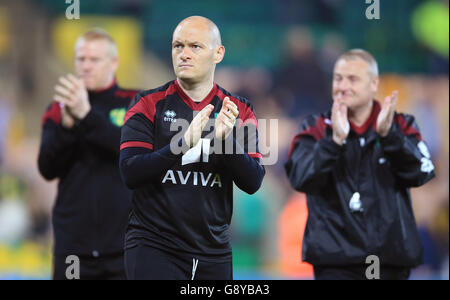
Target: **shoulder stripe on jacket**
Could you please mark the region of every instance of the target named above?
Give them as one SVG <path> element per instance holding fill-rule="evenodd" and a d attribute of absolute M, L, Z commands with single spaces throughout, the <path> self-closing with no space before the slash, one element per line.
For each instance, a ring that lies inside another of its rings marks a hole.
<path fill-rule="evenodd" d="M 229 97 L 237 106 L 239 111 L 238 125 L 238 129 L 243 126 L 248 124 L 252 124 L 258 127 L 258 122 L 253 108 L 251 104 L 245 99 L 233 94 L 228 92 L 219 86 L 218 87 L 217 96 L 223 101 L 225 97 Z"/>
<path fill-rule="evenodd" d="M 61 108 L 59 104 L 60 103 L 54 102 L 51 104 L 50 104 L 47 110 L 43 116 L 42 121 L 42 125 L 44 125 L 47 120 L 50 120 L 57 124 L 60 124 L 61 122 L 62 117 L 61 112 Z"/>
<path fill-rule="evenodd" d="M 395 123 L 399 125 L 399 127 L 405 136 L 406 135 L 415 135 L 418 140 L 422 142 L 422 138 L 420 133 L 416 127 L 415 129 L 414 117 L 407 115 L 399 113 L 395 114 L 394 121 Z"/>
<path fill-rule="evenodd" d="M 301 127 L 301 131 L 293 138 L 288 154 L 288 158 L 290 158 L 297 142 L 304 136 L 311 136 L 317 141 L 323 139 L 325 135 L 325 130 L 327 126 L 331 126 L 327 122 L 325 116 L 320 116 L 316 117 L 314 116 L 310 116 L 305 119 L 302 123 Z"/>
<path fill-rule="evenodd" d="M 177 92 L 173 83 L 168 86 L 166 90 L 159 91 L 154 93 L 146 93 L 146 92 L 136 95 L 136 97 L 141 97 L 138 99 L 134 99 L 133 102 L 136 100 L 136 102 L 131 104 L 129 109 L 126 114 L 124 122 L 126 123 L 128 119 L 132 117 L 135 113 L 142 113 L 148 119 L 152 122 L 154 121 L 154 117 L 156 112 L 156 105 L 159 101 L 164 100 L 167 96 Z"/>
<path fill-rule="evenodd" d="M 115 91 L 114 95 L 115 97 L 124 98 L 128 98 L 132 99 L 140 92 L 137 90 L 129 90 L 119 89 Z"/>

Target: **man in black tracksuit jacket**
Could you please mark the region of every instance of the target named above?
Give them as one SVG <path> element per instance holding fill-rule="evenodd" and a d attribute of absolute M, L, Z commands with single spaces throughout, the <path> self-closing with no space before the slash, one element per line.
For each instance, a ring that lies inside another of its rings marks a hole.
<path fill-rule="evenodd" d="M 56 87 L 55 102 L 49 106 L 42 120 L 43 130 L 38 163 L 41 174 L 48 180 L 59 178 L 57 199 L 53 209 L 53 226 L 55 239 L 53 279 L 125 279 L 123 256 L 124 235 L 131 202 L 131 194 L 121 180 L 118 168 L 120 133 L 127 107 L 137 91 L 125 90 L 118 87 L 114 75 L 117 65 L 117 52 L 113 41 L 104 31 L 94 30 L 85 34 L 78 40 L 75 50 L 76 58 L 75 65 L 77 74 L 82 80 L 70 75 L 60 78 L 60 82 Z M 79 256 L 80 268 L 79 277 L 73 268 L 74 259 L 65 259 L 71 255 Z"/>
<path fill-rule="evenodd" d="M 333 109 L 326 113 L 306 118 L 301 126 L 300 132 L 293 140 L 288 161 L 285 166 L 290 182 L 296 190 L 306 193 L 309 215 L 306 226 L 303 245 L 303 260 L 313 264 L 315 279 L 407 279 L 412 268 L 422 263 L 423 250 L 416 226 L 408 188 L 422 185 L 434 177 L 434 169 L 429 153 L 412 116 L 395 112 L 397 92 L 386 98 L 382 106 L 374 99 L 378 86 L 378 70 L 376 62 L 370 54 L 363 50 L 355 49 L 343 54 L 336 62 L 333 80 Z"/>
<path fill-rule="evenodd" d="M 172 44 L 172 62 L 177 79 L 158 88 L 139 93 L 133 101 L 126 115 L 121 138 L 120 169 L 125 183 L 133 190 L 132 209 L 126 234 L 125 253 L 125 266 L 128 280 L 168 279 L 173 280 L 232 280 L 233 276 L 230 226 L 233 208 L 233 184 L 248 193 L 253 194 L 260 188 L 265 172 L 258 146 L 258 122 L 253 107 L 248 100 L 228 92 L 213 82 L 215 66 L 223 60 L 225 49 L 221 42 L 219 28 L 210 20 L 200 16 L 193 16 L 182 20 L 174 30 Z M 184 124 L 186 128 L 179 130 L 178 124 Z"/>

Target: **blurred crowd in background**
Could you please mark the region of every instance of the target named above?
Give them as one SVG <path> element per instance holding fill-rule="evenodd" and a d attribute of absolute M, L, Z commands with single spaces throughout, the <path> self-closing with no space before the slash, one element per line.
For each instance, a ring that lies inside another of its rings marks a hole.
<path fill-rule="evenodd" d="M 174 78 L 171 62 L 171 34 L 178 22 L 189 15 L 201 15 L 212 19 L 220 28 L 226 51 L 225 59 L 216 69 L 216 82 L 228 90 L 249 99 L 254 105 L 258 119 L 278 119 L 277 140 L 278 159 L 275 165 L 266 166 L 267 173 L 260 191 L 250 196 L 236 189 L 232 225 L 235 279 L 312 279 L 312 267 L 301 261 L 301 240 L 307 216 L 306 196 L 292 190 L 286 178 L 283 165 L 292 139 L 297 132 L 301 121 L 306 115 L 327 110 L 331 107 L 331 78 L 335 59 L 349 48 L 364 48 L 373 54 L 378 61 L 381 75 L 380 99 L 397 89 L 399 93 L 398 111 L 414 114 L 430 150 L 437 177 L 425 186 L 411 190 L 416 219 L 425 249 L 424 264 L 413 271 L 412 278 L 427 279 L 448 279 L 449 255 L 449 171 L 449 41 L 448 0 L 409 0 L 381 1 L 380 20 L 368 20 L 365 13 L 368 5 L 362 0 L 230 0 L 226 1 L 126 0 L 80 0 L 80 19 L 68 20 L 65 13 L 69 5 L 63 0 L 0 0 L 0 278 L 50 278 L 52 237 L 51 215 L 57 181 L 47 182 L 39 175 L 36 163 L 41 131 L 41 117 L 52 100 L 53 88 L 59 76 L 73 71 L 73 48 L 76 37 L 91 27 L 101 27 L 110 33 L 118 44 L 121 64 L 117 75 L 119 84 L 128 88 L 148 89 L 156 87 Z M 267 130 L 266 143 L 276 137 Z"/>

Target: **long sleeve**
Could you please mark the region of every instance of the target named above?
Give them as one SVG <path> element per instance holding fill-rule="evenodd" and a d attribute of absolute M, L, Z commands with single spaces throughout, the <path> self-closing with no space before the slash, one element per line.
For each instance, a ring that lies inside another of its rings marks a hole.
<path fill-rule="evenodd" d="M 38 167 L 40 172 L 45 179 L 50 180 L 58 177 L 62 177 L 68 170 L 73 160 L 77 138 L 75 132 L 72 130 L 66 129 L 60 124 L 61 120 L 61 111 L 59 106 L 57 103 L 53 103 L 49 108 L 44 115 L 42 123 L 43 125 L 41 141 L 38 159 Z"/>
<path fill-rule="evenodd" d="M 380 139 L 381 144 L 384 152 L 390 161 L 392 170 L 400 183 L 406 187 L 415 187 L 423 185 L 435 176 L 433 163 L 432 162 L 426 145 L 422 138 L 417 125 L 414 120 L 413 116 L 402 114 L 396 114 L 391 129 L 386 137 Z"/>
<path fill-rule="evenodd" d="M 311 116 L 303 121 L 300 128 L 300 133 L 295 136 L 292 142 L 288 160 L 285 165 L 285 169 L 290 182 L 293 188 L 299 191 L 312 194 L 320 193 L 322 188 L 328 185 L 331 179 L 332 172 L 338 160 L 342 155 L 345 146 L 340 146 L 333 141 L 331 135 L 331 129 L 328 130 L 328 135 L 326 128 L 327 126 L 323 117 L 317 117 Z"/>
<path fill-rule="evenodd" d="M 254 194 L 261 186 L 265 173 L 265 169 L 261 162 L 262 156 L 259 151 L 258 122 L 253 107 L 249 104 L 244 107 L 239 113 L 238 125 L 223 143 L 222 149 L 226 149 L 226 144 L 232 144 L 233 154 L 225 153 L 222 157 L 223 165 L 231 175 L 236 186 L 248 194 Z"/>
<path fill-rule="evenodd" d="M 115 125 L 108 120 L 104 115 L 97 111 L 91 108 L 91 110 L 84 119 L 79 122 L 76 127 L 77 133 L 90 143 L 99 147 L 109 152 L 118 156 L 119 154 L 121 132 L 121 128 Z"/>
<path fill-rule="evenodd" d="M 343 146 L 336 144 L 331 138 L 327 137 L 317 141 L 311 136 L 306 135 L 304 136 L 298 136 L 296 142 L 294 139 L 294 147 L 289 159 L 285 165 L 285 169 L 290 182 L 293 188 L 299 191 L 312 194 L 319 193 L 323 187 L 327 186 L 331 178 L 333 169 L 343 150 Z"/>
<path fill-rule="evenodd" d="M 120 151 L 120 161 L 119 163 L 122 179 L 129 189 L 135 189 L 139 188 L 158 179 L 162 175 L 180 159 L 184 153 L 174 154 L 171 150 L 170 144 L 156 151 L 153 150 L 154 138 L 154 129 L 153 118 L 149 118 L 144 112 L 146 110 L 140 107 L 144 102 L 139 102 L 141 98 L 140 95 L 136 95 L 132 105 L 125 117 L 125 123 L 121 130 Z M 186 148 L 187 146 L 184 141 L 180 139 L 177 146 Z"/>
<path fill-rule="evenodd" d="M 263 179 L 265 175 L 265 170 L 264 166 L 260 163 L 260 158 L 256 157 L 254 158 L 247 154 L 239 143 L 237 143 L 236 139 L 232 138 L 233 144 L 233 148 L 236 149 L 235 154 L 224 154 L 223 157 L 224 164 L 228 170 L 231 174 L 234 182 L 238 188 L 245 192 L 249 194 L 254 194 L 260 187 L 262 183 Z"/>
<path fill-rule="evenodd" d="M 173 154 L 170 148 L 170 144 L 154 152 L 154 151 L 150 149 L 142 147 L 128 147 L 121 150 L 120 155 L 120 170 L 123 181 L 129 189 L 136 189 L 141 187 L 148 183 L 156 181 L 169 169 L 178 161 L 180 160 L 183 154 Z M 178 142 L 181 147 L 181 140 Z"/>

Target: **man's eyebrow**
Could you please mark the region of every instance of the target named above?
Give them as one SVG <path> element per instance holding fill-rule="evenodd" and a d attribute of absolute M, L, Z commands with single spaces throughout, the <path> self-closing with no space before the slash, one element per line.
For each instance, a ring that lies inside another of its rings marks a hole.
<path fill-rule="evenodd" d="M 360 76 L 355 74 L 349 73 L 351 74 L 341 73 L 337 73 L 335 72 L 334 71 L 333 76 L 348 77 L 352 77 L 359 78 Z"/>
<path fill-rule="evenodd" d="M 175 44 L 184 44 L 183 41 L 179 40 L 176 40 L 172 42 L 173 46 Z"/>
<path fill-rule="evenodd" d="M 189 43 L 191 45 L 195 44 L 199 45 L 206 46 L 206 44 L 202 42 L 198 41 L 194 41 Z"/>
<path fill-rule="evenodd" d="M 206 46 L 206 44 L 202 42 L 198 41 L 193 41 L 191 42 L 187 42 L 186 44 L 193 45 L 193 44 L 197 44 L 201 45 Z M 185 44 L 184 42 L 183 42 L 179 40 L 176 40 L 172 42 L 172 45 L 177 44 Z"/>

